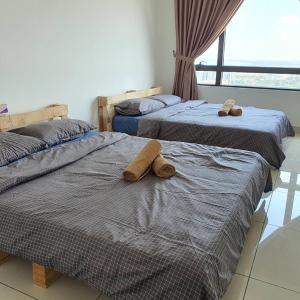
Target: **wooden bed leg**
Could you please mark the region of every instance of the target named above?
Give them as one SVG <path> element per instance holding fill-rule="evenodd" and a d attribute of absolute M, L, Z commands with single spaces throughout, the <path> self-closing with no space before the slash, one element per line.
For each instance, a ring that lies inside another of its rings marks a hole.
<path fill-rule="evenodd" d="M 0 265 L 5 262 L 8 257 L 11 255 L 5 252 L 0 251 Z"/>
<path fill-rule="evenodd" d="M 62 275 L 58 272 L 44 267 L 44 266 L 34 263 L 32 263 L 33 281 L 33 283 L 39 287 L 43 288 L 47 288 Z"/>

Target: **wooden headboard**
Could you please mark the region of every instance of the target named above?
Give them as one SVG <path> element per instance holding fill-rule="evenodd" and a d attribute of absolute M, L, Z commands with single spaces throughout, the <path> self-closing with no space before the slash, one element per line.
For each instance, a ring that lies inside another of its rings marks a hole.
<path fill-rule="evenodd" d="M 0 116 L 0 131 L 6 131 L 24 126 L 38 122 L 45 121 L 62 118 L 68 118 L 68 105 L 53 104 L 45 108 L 29 112 L 17 114 Z"/>
<path fill-rule="evenodd" d="M 98 97 L 98 110 L 99 126 L 99 130 L 104 131 L 112 131 L 112 120 L 115 114 L 114 105 L 126 100 L 131 99 L 141 98 L 151 96 L 157 95 L 162 93 L 162 87 L 154 87 L 149 89 L 136 91 L 129 91 L 123 94 L 112 96 L 107 97 L 101 96 Z"/>

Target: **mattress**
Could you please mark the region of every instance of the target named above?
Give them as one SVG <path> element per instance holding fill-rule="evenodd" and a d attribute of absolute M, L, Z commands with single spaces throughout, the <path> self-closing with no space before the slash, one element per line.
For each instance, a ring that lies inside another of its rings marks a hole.
<path fill-rule="evenodd" d="M 131 135 L 136 135 L 138 130 L 138 125 L 139 121 L 145 116 L 131 116 L 119 115 L 115 115 L 113 118 L 112 125 L 113 131 L 118 132 L 125 133 Z"/>
<path fill-rule="evenodd" d="M 268 163 L 258 154 L 252 152 L 185 143 L 162 141 L 163 153 L 176 167 L 177 175 L 167 180 L 156 177 L 150 173 L 137 183 L 124 182 L 122 172 L 148 140 L 117 133 L 104 132 L 75 142 L 64 144 L 33 154 L 0 169 L 0 250 L 10 253 L 86 282 L 90 286 L 115 299 L 217 300 L 222 297 L 235 271 L 254 212 L 264 189 L 268 191 L 271 187 L 270 169 Z"/>

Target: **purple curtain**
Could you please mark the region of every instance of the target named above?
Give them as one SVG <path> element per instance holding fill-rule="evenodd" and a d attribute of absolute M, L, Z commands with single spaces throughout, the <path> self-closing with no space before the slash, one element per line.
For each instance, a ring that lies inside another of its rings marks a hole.
<path fill-rule="evenodd" d="M 198 99 L 197 81 L 194 63 L 195 59 L 205 52 L 220 35 L 225 30 L 226 26 L 240 6 L 244 0 L 175 0 L 176 35 L 176 66 L 173 93 L 181 97 L 186 100 L 191 99 Z"/>

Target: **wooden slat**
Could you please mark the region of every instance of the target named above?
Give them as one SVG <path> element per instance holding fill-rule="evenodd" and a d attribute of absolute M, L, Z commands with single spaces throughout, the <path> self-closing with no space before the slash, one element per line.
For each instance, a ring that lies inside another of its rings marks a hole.
<path fill-rule="evenodd" d="M 49 106 L 45 108 L 30 112 L 11 115 L 0 116 L 0 131 L 6 131 L 38 122 L 45 121 L 58 118 L 67 118 L 68 114 L 68 105 L 63 105 L 55 104 Z"/>
<path fill-rule="evenodd" d="M 112 131 L 112 120 L 115 114 L 114 105 L 126 100 L 131 99 L 142 98 L 157 95 L 162 93 L 162 87 L 154 87 L 149 89 L 137 91 L 129 91 L 123 94 L 112 96 L 107 97 L 101 96 L 98 97 L 98 108 L 99 126 L 100 131 Z"/>
<path fill-rule="evenodd" d="M 55 281 L 61 276 L 61 273 L 55 271 L 44 267 L 44 266 L 34 263 L 32 263 L 32 269 L 33 283 L 39 287 L 43 288 L 47 288 Z"/>
<path fill-rule="evenodd" d="M 0 265 L 5 262 L 10 255 L 11 254 L 9 254 L 5 252 L 0 251 Z"/>

